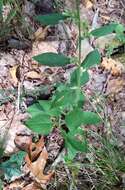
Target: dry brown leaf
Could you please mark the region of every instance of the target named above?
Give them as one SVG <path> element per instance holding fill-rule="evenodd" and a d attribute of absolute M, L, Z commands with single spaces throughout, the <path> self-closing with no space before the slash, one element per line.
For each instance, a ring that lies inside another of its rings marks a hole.
<path fill-rule="evenodd" d="M 5 187 L 4 186 L 3 190 L 8 190 L 19 189 L 23 189 L 23 188 L 25 181 L 21 179 L 17 179 L 15 180 L 9 184 Z"/>
<path fill-rule="evenodd" d="M 31 159 L 31 161 L 33 161 L 37 159 L 44 147 L 44 139 L 42 136 L 39 141 L 36 143 L 31 143 L 29 147 Z"/>
<path fill-rule="evenodd" d="M 40 27 L 34 34 L 34 39 L 35 41 L 39 41 L 44 40 L 47 35 L 48 27 L 49 26 L 45 27 L 43 30 L 43 27 Z"/>
<path fill-rule="evenodd" d="M 93 4 L 92 1 L 88 0 L 84 0 L 85 7 L 88 9 L 92 8 Z"/>
<path fill-rule="evenodd" d="M 116 94 L 120 92 L 123 88 L 125 84 L 125 80 L 121 79 L 118 78 L 118 79 L 109 80 L 107 85 L 107 89 L 106 93 L 107 95 L 112 94 Z"/>
<path fill-rule="evenodd" d="M 39 186 L 40 185 L 34 182 L 32 182 L 32 183 L 22 188 L 22 190 L 41 190 L 41 187 Z"/>
<path fill-rule="evenodd" d="M 26 77 L 30 79 L 41 79 L 41 76 L 38 72 L 34 71 L 28 71 L 30 72 L 26 73 Z"/>
<path fill-rule="evenodd" d="M 104 57 L 102 62 L 101 65 L 103 68 L 110 72 L 111 72 L 112 75 L 117 76 L 121 75 L 124 69 L 124 66 L 118 61 L 113 60 L 115 59 L 109 58 Z"/>
<path fill-rule="evenodd" d="M 45 175 L 43 172 L 44 172 L 45 166 L 48 158 L 48 154 L 46 149 L 44 145 L 44 140 L 45 139 L 41 138 L 36 145 L 33 142 L 30 146 L 30 153 L 26 155 L 26 158 L 25 159 L 28 167 L 31 172 L 36 179 L 36 181 L 38 181 L 44 189 L 48 181 L 50 181 L 51 178 L 53 174 L 53 172 L 49 172 L 49 173 Z M 35 145 L 35 152 L 33 151 L 34 147 Z M 42 152 L 41 150 L 42 148 Z M 35 162 L 34 160 L 35 158 Z"/>
<path fill-rule="evenodd" d="M 4 186 L 3 190 L 15 190 L 13 189 L 17 190 L 15 189 L 28 190 L 41 190 L 41 189 L 40 185 L 36 182 L 33 182 L 27 185 L 27 181 L 24 180 L 26 179 L 22 179 L 20 178 L 18 179 L 17 179 L 9 184 L 5 187 Z"/>
<path fill-rule="evenodd" d="M 110 16 L 100 15 L 102 19 L 104 19 L 106 21 L 110 21 L 111 18 L 109 17 Z"/>
<path fill-rule="evenodd" d="M 13 80 L 15 86 L 16 85 L 18 84 L 17 72 L 17 68 L 18 70 L 19 65 L 17 65 L 13 66 L 12 68 L 10 68 L 9 72 L 10 70 L 10 74 Z"/>
<path fill-rule="evenodd" d="M 16 136 L 14 140 L 15 144 L 17 147 L 18 148 L 23 151 L 29 152 L 29 148 L 31 143 L 32 143 L 32 137 L 31 136 L 27 136 L 24 134 L 16 134 Z"/>
<path fill-rule="evenodd" d="M 15 138 L 17 133 L 22 133 L 22 132 L 26 134 L 30 134 L 30 130 L 24 125 L 20 122 L 25 119 L 27 114 L 16 114 L 15 110 L 13 109 L 8 113 L 6 118 L 3 117 L 2 110 L 0 116 L 1 117 L 0 120 L 0 138 L 5 140 L 3 145 L 5 150 L 4 149 L 5 154 L 9 155 L 15 152 L 16 150 L 17 152 L 17 148 L 14 142 Z M 7 113 L 7 110 L 6 111 Z"/>

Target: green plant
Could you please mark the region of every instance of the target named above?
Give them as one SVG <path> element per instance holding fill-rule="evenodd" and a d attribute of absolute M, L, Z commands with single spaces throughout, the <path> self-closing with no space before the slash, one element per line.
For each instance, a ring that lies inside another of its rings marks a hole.
<path fill-rule="evenodd" d="M 96 148 L 97 147 L 91 147 L 90 150 L 91 154 L 90 163 L 91 166 L 91 163 L 94 163 L 93 168 L 94 172 L 95 170 L 98 177 L 98 179 L 96 185 L 97 189 L 101 190 L 110 189 L 114 186 L 116 186 L 121 183 L 122 183 L 122 175 L 124 174 L 125 170 L 125 162 L 124 153 L 119 149 L 117 139 L 111 133 L 110 138 L 106 136 L 102 137 L 96 134 L 94 134 L 94 135 L 96 139 L 100 143 L 100 147 Z"/>
<path fill-rule="evenodd" d="M 1 0 L 0 5 L 0 26 L 2 30 L 0 32 L 0 39 L 3 38 L 3 37 L 8 35 L 11 31 L 11 27 L 12 27 L 11 23 L 12 19 L 16 16 L 16 11 L 15 9 L 11 9 L 11 7 L 9 7 L 9 4 L 8 5 L 8 15 L 4 16 L 3 13 L 3 9 L 5 5 L 7 5 L 6 3 L 9 3 L 9 0 L 8 2 L 7 2 L 3 0 Z"/>
<path fill-rule="evenodd" d="M 22 11 L 22 1 L 16 0 L 0 0 L 0 29 L 1 27 L 0 34 L 0 41 L 5 42 L 3 41 L 7 39 L 12 36 L 13 36 L 13 33 L 16 33 L 17 38 L 24 39 L 28 38 L 32 33 L 33 32 L 31 28 L 27 22 L 25 18 L 26 17 L 24 13 Z"/>
<path fill-rule="evenodd" d="M 89 81 L 89 76 L 88 69 L 95 65 L 100 63 L 101 57 L 97 49 L 88 54 L 85 60 L 81 60 L 81 43 L 82 37 L 81 28 L 81 24 L 79 8 L 79 1 L 76 0 L 76 8 L 77 10 L 75 18 L 79 31 L 79 37 L 78 41 L 79 51 L 78 62 L 76 62 L 76 67 L 70 77 L 70 81 L 65 84 L 59 84 L 56 90 L 50 100 L 44 101 L 43 100 L 39 101 L 28 108 L 28 112 L 31 114 L 31 118 L 27 121 L 26 120 L 26 125 L 32 130 L 40 134 L 46 135 L 52 131 L 53 127 L 59 127 L 65 142 L 65 147 L 67 148 L 68 158 L 73 159 L 77 152 L 81 151 L 82 152 L 87 152 L 87 143 L 86 136 L 84 130 L 82 126 L 88 125 L 95 124 L 95 125 L 99 123 L 101 119 L 97 113 L 87 111 L 83 111 L 82 107 L 85 100 L 85 96 L 81 88 L 84 85 Z M 61 67 L 71 63 L 71 59 L 61 54 L 52 53 L 46 53 L 33 57 L 38 62 L 43 65 L 47 65 L 51 67 Z M 35 18 L 45 25 L 50 25 L 57 24 L 61 20 L 65 19 L 70 17 L 69 16 L 58 13 L 42 16 L 40 15 Z"/>
<path fill-rule="evenodd" d="M 117 31 L 115 30 L 119 25 L 115 23 L 112 23 L 92 31 L 90 33 L 81 31 L 83 30 L 83 24 L 80 19 L 79 0 L 76 0 L 76 12 L 72 14 L 68 14 L 56 13 L 45 15 L 39 15 L 34 19 L 37 19 L 41 24 L 46 25 L 53 25 L 58 24 L 59 20 L 64 20 L 71 17 L 75 22 L 77 24 L 79 33 L 78 42 L 78 46 L 79 54 L 76 63 L 75 61 L 76 66 L 75 70 L 71 74 L 70 81 L 65 84 L 59 84 L 56 86 L 57 88 L 52 96 L 49 100 L 43 100 L 39 101 L 28 108 L 28 112 L 31 114 L 31 118 L 26 121 L 26 125 L 32 130 L 37 133 L 41 134 L 46 135 L 50 133 L 54 127 L 59 127 L 65 142 L 65 146 L 67 149 L 68 159 L 73 159 L 77 152 L 81 151 L 82 152 L 87 152 L 87 141 L 83 126 L 89 125 L 93 124 L 94 125 L 98 124 L 101 120 L 100 115 L 97 113 L 87 111 L 83 111 L 83 105 L 85 101 L 85 93 L 83 93 L 81 87 L 85 85 L 89 80 L 89 75 L 88 70 L 92 67 L 99 64 L 101 60 L 100 52 L 96 49 L 89 53 L 84 60 L 81 60 L 81 40 L 86 37 L 93 35 L 93 36 L 98 37 L 112 33 Z M 45 65 L 52 67 L 62 67 L 68 64 L 71 64 L 74 58 L 70 58 L 60 54 L 50 52 L 35 56 L 32 58 L 40 63 L 40 64 Z"/>

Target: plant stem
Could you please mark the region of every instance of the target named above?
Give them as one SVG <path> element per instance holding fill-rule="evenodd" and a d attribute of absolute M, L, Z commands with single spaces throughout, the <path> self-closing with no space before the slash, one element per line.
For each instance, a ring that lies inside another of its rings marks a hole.
<path fill-rule="evenodd" d="M 78 41 L 79 55 L 79 67 L 81 64 L 81 23 L 80 14 L 80 10 L 79 6 L 80 4 L 80 0 L 76 0 L 76 4 L 77 16 L 78 27 L 79 33 Z"/>
<path fill-rule="evenodd" d="M 80 82 L 81 70 L 81 66 L 80 68 L 81 64 L 81 23 L 80 14 L 80 10 L 79 6 L 80 4 L 80 0 L 76 0 L 76 5 L 77 15 L 78 29 L 78 36 L 79 34 L 78 39 L 78 52 L 79 50 L 78 59 L 78 69 L 77 84 L 78 89 L 77 92 L 77 102 L 79 100 L 80 90 Z"/>

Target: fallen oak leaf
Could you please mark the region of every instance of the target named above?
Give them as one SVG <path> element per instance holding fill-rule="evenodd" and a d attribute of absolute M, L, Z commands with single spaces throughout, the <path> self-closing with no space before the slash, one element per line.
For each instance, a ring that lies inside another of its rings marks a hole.
<path fill-rule="evenodd" d="M 32 142 L 32 137 L 28 135 L 16 134 L 16 136 L 14 140 L 14 142 L 18 149 L 19 149 L 28 153 L 29 151 L 30 153 L 30 145 Z"/>
<path fill-rule="evenodd" d="M 23 151 L 27 152 L 29 156 L 31 161 L 32 161 L 36 160 L 39 156 L 42 150 L 43 150 L 44 144 L 44 139 L 42 136 L 40 139 L 37 143 L 32 143 L 32 136 L 28 136 L 19 134 L 18 136 L 17 134 L 14 141 L 17 147 L 18 148 Z"/>
<path fill-rule="evenodd" d="M 53 172 L 49 172 L 46 176 L 44 173 L 43 174 L 45 166 L 48 158 L 48 154 L 46 148 L 44 147 L 42 152 L 40 154 L 37 160 L 33 162 L 30 160 L 29 155 L 26 155 L 25 162 L 26 160 L 27 165 L 29 168 L 31 172 L 38 182 L 40 182 L 41 186 L 44 188 L 48 181 L 50 181 L 51 177 L 53 176 Z"/>
<path fill-rule="evenodd" d="M 36 143 L 34 143 L 30 144 L 29 151 L 30 149 L 31 160 L 32 162 L 36 160 L 38 158 L 44 147 L 44 139 L 42 136 L 39 141 Z"/>
<path fill-rule="evenodd" d="M 34 182 L 31 182 L 33 183 L 26 185 L 28 186 L 23 187 L 22 190 L 32 190 L 30 189 L 35 190 L 41 190 L 41 189 L 40 185 Z"/>

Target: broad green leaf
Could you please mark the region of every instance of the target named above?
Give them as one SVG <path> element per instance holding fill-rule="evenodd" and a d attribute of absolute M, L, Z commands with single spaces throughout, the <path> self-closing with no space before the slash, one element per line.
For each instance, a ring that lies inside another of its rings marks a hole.
<path fill-rule="evenodd" d="M 67 19 L 69 16 L 64 15 L 60 13 L 53 13 L 53 14 L 39 15 L 34 18 L 42 24 L 45 25 L 54 25 L 59 23 L 59 21 Z"/>
<path fill-rule="evenodd" d="M 85 99 L 82 93 L 80 92 L 78 101 L 77 99 L 77 89 L 71 89 L 69 86 L 69 89 L 65 88 L 67 89 L 60 91 L 62 92 L 56 92 L 55 97 L 53 101 L 52 107 L 59 107 L 66 108 L 68 106 L 73 106 L 78 104 L 82 105 L 81 104 L 83 105 L 84 99 Z"/>
<path fill-rule="evenodd" d="M 83 120 L 83 124 L 86 125 L 95 125 L 101 122 L 101 120 L 97 113 L 92 112 L 88 111 L 84 111 L 83 114 L 82 118 Z"/>
<path fill-rule="evenodd" d="M 115 34 L 115 30 L 118 25 L 117 23 L 112 23 L 105 25 L 90 32 L 92 33 L 89 33 L 98 38 L 99 37 L 104 36 L 110 34 L 114 32 Z"/>
<path fill-rule="evenodd" d="M 51 109 L 51 104 L 53 103 L 49 100 L 41 100 L 39 101 L 37 102 L 39 103 L 35 103 L 29 107 L 28 106 L 27 112 L 30 113 L 31 116 L 33 117 L 40 114 L 47 114 L 51 116 L 59 116 L 60 114 L 60 110 L 56 108 Z"/>
<path fill-rule="evenodd" d="M 115 29 L 115 32 L 118 33 L 123 33 L 125 31 L 125 27 L 121 24 L 118 24 Z"/>
<path fill-rule="evenodd" d="M 61 113 L 61 109 L 60 109 L 56 107 L 51 109 L 48 111 L 48 114 L 53 117 L 58 117 Z"/>
<path fill-rule="evenodd" d="M 37 133 L 45 135 L 49 134 L 52 128 L 52 123 L 49 115 L 45 113 L 40 113 L 36 115 L 31 118 L 25 122 L 28 128 Z"/>
<path fill-rule="evenodd" d="M 67 149 L 68 153 L 68 157 L 71 159 L 73 159 L 75 157 L 76 153 L 80 151 L 81 152 L 87 152 L 87 144 L 86 139 L 84 142 L 77 140 L 75 136 L 71 136 L 73 135 L 69 133 L 66 134 L 64 131 L 62 132 L 65 142 L 65 146 Z"/>
<path fill-rule="evenodd" d="M 39 113 L 44 111 L 40 105 L 39 103 L 34 103 L 34 104 L 28 107 L 27 112 L 30 113 L 30 114 L 33 118 L 35 115 L 41 114 Z"/>
<path fill-rule="evenodd" d="M 116 40 L 117 38 L 120 42 L 124 43 L 125 41 L 125 33 L 124 35 L 125 28 L 122 24 L 118 24 L 118 25 L 115 30 L 116 34 Z"/>
<path fill-rule="evenodd" d="M 70 131 L 74 131 L 75 130 L 82 125 L 89 125 L 93 124 L 94 125 L 98 124 L 100 122 L 100 118 L 96 113 L 92 112 L 88 112 L 82 111 L 83 110 L 79 108 L 75 108 L 74 110 L 70 112 L 66 115 L 65 120 L 66 124 Z"/>
<path fill-rule="evenodd" d="M 42 108 L 44 111 L 48 111 L 51 107 L 51 101 L 49 100 L 39 100 L 39 103 Z"/>
<path fill-rule="evenodd" d="M 80 80 L 80 84 L 81 86 L 85 84 L 89 81 L 89 75 L 87 71 L 81 71 L 83 70 L 79 71 L 81 68 L 76 68 L 78 69 L 75 69 L 73 73 L 72 72 L 70 82 L 72 86 L 78 86 L 78 82 L 77 84 L 78 78 L 79 78 Z M 80 74 L 80 78 L 79 77 L 79 73 Z"/>
<path fill-rule="evenodd" d="M 44 110 L 48 115 L 53 116 L 58 116 L 62 113 L 60 113 L 60 109 L 56 108 L 52 108 L 51 110 L 52 102 L 53 101 L 47 100 L 40 100 L 39 103 L 42 108 L 43 110 L 44 108 Z"/>
<path fill-rule="evenodd" d="M 100 64 L 101 60 L 101 56 L 98 50 L 96 48 L 95 50 L 89 53 L 84 60 L 81 65 L 83 68 L 84 69 L 89 69 L 89 68 L 94 66 Z"/>
<path fill-rule="evenodd" d="M 58 54 L 50 52 L 49 53 L 45 53 L 38 55 L 32 58 L 35 60 L 40 63 L 40 64 L 45 65 L 52 67 L 55 67 L 64 66 L 68 64 L 70 64 L 70 58 L 67 57 L 61 54 Z"/>
<path fill-rule="evenodd" d="M 65 120 L 66 124 L 70 131 L 74 131 L 80 126 L 83 124 L 83 118 L 82 120 L 83 115 L 83 111 L 81 109 L 77 108 L 67 114 L 65 118 Z"/>
<path fill-rule="evenodd" d="M 15 177 L 17 178 L 18 177 L 22 175 L 21 168 L 23 161 L 24 157 L 26 154 L 25 152 L 21 151 L 11 156 L 9 160 L 6 161 L 1 163 L 0 166 L 0 167 L 4 172 L 4 173 L 6 180 L 10 180 Z"/>

